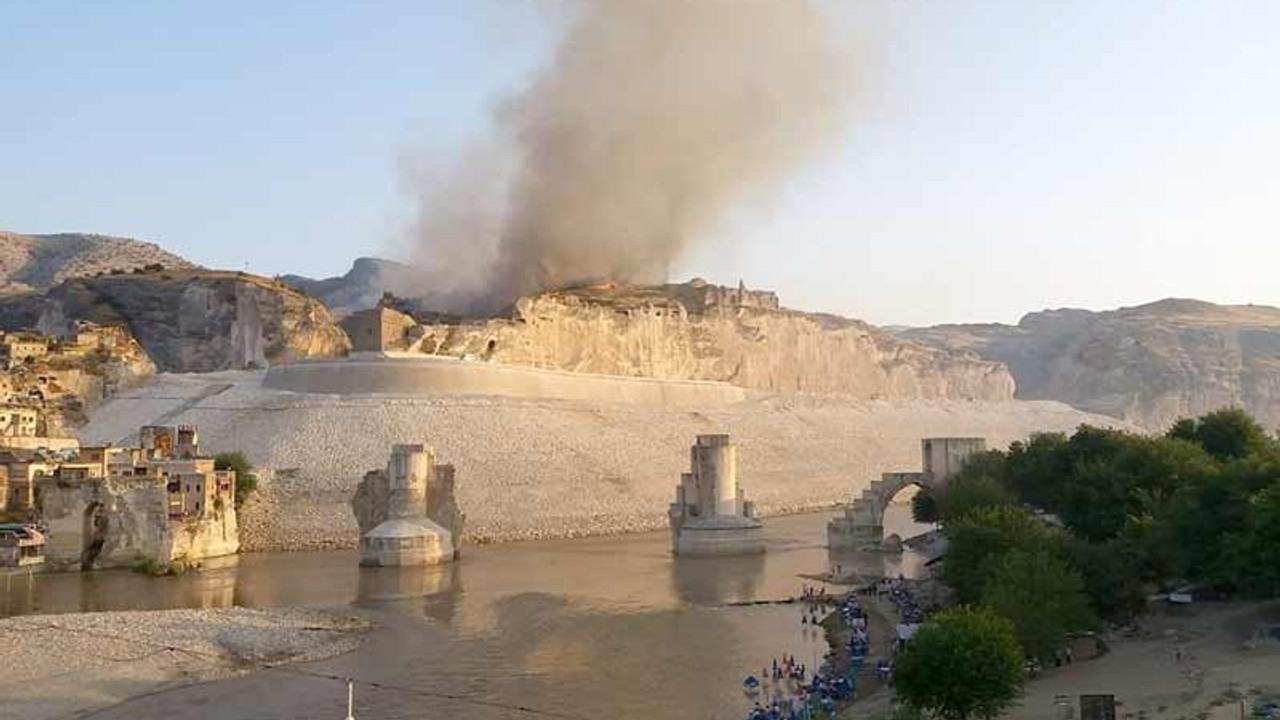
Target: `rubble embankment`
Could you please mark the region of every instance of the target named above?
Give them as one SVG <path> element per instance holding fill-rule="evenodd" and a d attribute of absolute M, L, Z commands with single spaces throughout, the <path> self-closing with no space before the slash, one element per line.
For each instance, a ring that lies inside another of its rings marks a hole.
<path fill-rule="evenodd" d="M 744 402 L 691 409 L 634 404 L 474 396 L 320 395 L 264 389 L 256 373 L 218 373 L 209 375 L 160 375 L 152 385 L 121 394 L 95 412 L 79 437 L 84 442 L 115 442 L 160 417 L 168 423 L 198 425 L 203 445 L 215 451 L 244 451 L 260 472 L 259 489 L 238 515 L 242 551 L 319 550 L 354 547 L 358 532 L 349 502 L 364 473 L 384 466 L 392 443 L 426 443 L 457 469 L 457 498 L 466 516 L 467 542 L 557 538 L 645 531 L 665 527 L 676 484 L 687 467 L 689 442 L 700 433 L 729 433 L 738 448 L 739 482 L 764 516 L 828 507 L 851 498 L 884 471 L 919 468 L 920 437 L 983 436 L 995 448 L 1038 431 L 1071 430 L 1081 423 L 1112 425 L 1117 422 L 1047 402 L 863 401 L 815 396 L 756 396 Z M 197 400 L 212 384 L 227 390 Z"/>
<path fill-rule="evenodd" d="M 0 687 L 6 720 L 43 720 L 113 705 L 127 699 L 176 686 L 212 680 L 282 663 L 315 661 L 354 650 L 372 625 L 349 610 L 233 608 L 33 615 L 0 620 L 0 666 L 7 669 Z"/>

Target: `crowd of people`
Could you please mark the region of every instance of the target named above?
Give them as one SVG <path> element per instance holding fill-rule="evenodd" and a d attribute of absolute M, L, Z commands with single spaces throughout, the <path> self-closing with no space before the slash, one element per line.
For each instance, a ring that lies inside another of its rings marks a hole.
<path fill-rule="evenodd" d="M 850 593 L 843 597 L 828 596 L 825 587 L 805 587 L 801 592 L 802 611 L 801 624 L 819 626 L 826 610 L 833 604 L 847 626 L 854 629 L 848 649 L 850 658 L 856 658 L 854 666 L 846 672 L 839 672 L 835 655 L 828 653 L 822 666 L 810 676 L 810 669 L 790 656 L 774 659 L 769 667 L 762 668 L 761 677 L 749 676 L 744 681 L 744 690 L 757 701 L 747 720 L 806 720 L 819 710 L 833 713 L 838 703 L 850 699 L 856 690 L 856 673 L 870 647 L 866 616 L 856 594 Z M 765 695 L 765 704 L 761 702 L 760 695 Z"/>

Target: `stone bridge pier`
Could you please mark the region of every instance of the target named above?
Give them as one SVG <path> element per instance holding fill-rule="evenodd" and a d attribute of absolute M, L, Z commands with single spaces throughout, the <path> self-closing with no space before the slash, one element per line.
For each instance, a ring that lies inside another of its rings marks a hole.
<path fill-rule="evenodd" d="M 828 522 L 828 548 L 835 550 L 879 549 L 884 539 L 884 514 L 889 504 L 898 493 L 910 486 L 932 489 L 941 487 L 952 476 L 960 470 L 972 455 L 986 451 L 985 438 L 926 438 L 921 441 L 923 471 L 883 473 L 880 480 L 874 481 L 850 505 L 845 507 L 844 514 Z"/>

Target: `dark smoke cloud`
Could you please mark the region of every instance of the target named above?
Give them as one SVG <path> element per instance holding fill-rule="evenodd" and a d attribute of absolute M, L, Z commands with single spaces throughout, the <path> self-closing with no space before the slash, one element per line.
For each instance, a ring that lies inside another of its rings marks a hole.
<path fill-rule="evenodd" d="M 524 90 L 506 99 L 495 114 L 496 147 L 477 147 L 452 168 L 415 179 L 420 204 L 410 259 L 424 273 L 420 285 L 400 292 L 428 298 L 453 310 L 491 310 L 523 294 L 566 285 L 602 280 L 649 283 L 666 281 L 668 268 L 687 247 L 705 237 L 725 212 L 754 193 L 773 191 L 786 175 L 837 137 L 849 110 L 849 64 L 822 12 L 807 0 L 592 0 L 579 5 L 551 63 Z"/>

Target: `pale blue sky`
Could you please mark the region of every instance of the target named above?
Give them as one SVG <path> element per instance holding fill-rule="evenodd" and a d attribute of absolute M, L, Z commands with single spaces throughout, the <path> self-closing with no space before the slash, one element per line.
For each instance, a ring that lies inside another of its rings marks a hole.
<path fill-rule="evenodd" d="M 843 145 L 803 172 L 767 208 L 742 208 L 678 266 L 678 274 L 777 289 L 786 304 L 890 323 L 1013 321 L 1027 310 L 1063 306 L 1104 308 L 1173 296 L 1280 305 L 1280 2 L 973 0 L 828 2 L 836 29 L 856 51 L 859 107 Z M 200 263 L 270 273 L 336 274 L 360 254 L 386 254 L 413 208 L 398 179 L 405 152 L 447 155 L 481 132 L 495 99 L 521 84 L 553 48 L 559 23 L 539 0 L 399 2 L 0 2 L 0 228 L 29 232 L 88 231 L 152 239 Z"/>

